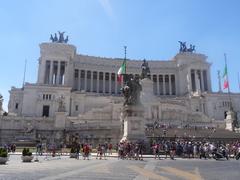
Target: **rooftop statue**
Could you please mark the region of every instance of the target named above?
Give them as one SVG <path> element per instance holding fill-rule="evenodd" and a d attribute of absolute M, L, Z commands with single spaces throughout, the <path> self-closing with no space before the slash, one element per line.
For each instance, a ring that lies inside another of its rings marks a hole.
<path fill-rule="evenodd" d="M 57 34 L 56 32 L 53 40 L 53 42 L 57 42 L 58 40 Z"/>
<path fill-rule="evenodd" d="M 66 32 L 62 32 L 58 31 L 59 36 L 57 36 L 57 33 L 54 33 L 54 38 L 52 34 L 50 36 L 50 40 L 55 43 L 67 43 L 69 40 L 68 35 L 65 39 L 64 37 L 64 33 Z"/>
<path fill-rule="evenodd" d="M 180 47 L 179 52 L 186 52 L 187 48 L 186 46 L 186 42 L 178 41 L 180 43 Z"/>
<path fill-rule="evenodd" d="M 195 49 L 195 45 L 190 44 L 190 48 L 187 49 L 189 53 L 190 52 L 195 52 L 196 50 Z"/>
<path fill-rule="evenodd" d="M 59 41 L 58 39 L 59 43 L 63 43 L 64 41 L 64 33 L 66 32 L 62 32 L 58 31 L 59 35 Z"/>
<path fill-rule="evenodd" d="M 54 39 L 52 33 L 50 36 L 50 39 L 53 43 L 54 41 Z"/>
<path fill-rule="evenodd" d="M 68 36 L 67 36 L 64 41 L 66 44 L 68 41 Z"/>
<path fill-rule="evenodd" d="M 187 48 L 186 42 L 178 41 L 180 44 L 179 52 L 181 53 L 188 52 L 192 52 L 190 53 L 196 52 L 195 47 L 195 45 L 190 44 L 190 46 L 191 47 Z"/>
<path fill-rule="evenodd" d="M 125 77 L 126 81 L 126 85 L 122 88 L 122 92 L 125 100 L 123 105 L 137 105 L 141 104 L 140 101 L 140 93 L 142 89 L 142 87 L 139 82 L 139 78 L 135 76 L 134 78 L 132 75 L 126 74 Z"/>
<path fill-rule="evenodd" d="M 142 64 L 141 67 L 142 71 L 141 76 L 142 79 L 147 78 L 149 77 L 150 73 L 150 69 L 148 65 L 148 62 L 144 59 Z"/>

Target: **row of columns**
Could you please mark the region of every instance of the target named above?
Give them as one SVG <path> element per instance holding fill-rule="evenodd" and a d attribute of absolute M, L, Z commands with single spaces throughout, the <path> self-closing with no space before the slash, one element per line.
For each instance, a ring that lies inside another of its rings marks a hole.
<path fill-rule="evenodd" d="M 102 93 L 106 93 L 106 74 L 108 73 L 109 75 L 108 91 L 107 93 L 112 94 L 118 94 L 120 93 L 120 89 L 123 85 L 123 83 L 121 84 L 120 85 L 118 81 L 117 83 L 117 74 L 115 73 L 108 72 L 90 71 L 86 70 L 76 69 L 78 72 L 78 77 L 75 77 L 74 86 L 76 90 L 80 90 L 89 91 L 87 88 L 88 83 L 87 83 L 89 79 L 87 77 L 89 71 L 90 73 L 90 92 L 96 91 L 94 92 L 99 93 L 100 87 L 100 73 L 103 73 L 102 88 Z M 176 95 L 176 83 L 175 76 L 174 74 L 161 74 L 162 78 L 162 88 L 163 92 L 161 92 L 161 95 Z M 160 95 L 160 87 L 159 76 L 161 75 L 151 75 L 150 77 L 153 81 L 153 77 L 156 76 L 157 76 L 157 80 L 154 85 L 158 86 L 157 87 L 157 92 L 155 92 L 155 94 Z M 93 76 L 95 72 L 96 74 L 96 90 L 93 89 Z M 82 77 L 81 76 L 81 71 L 84 71 L 84 79 L 83 84 L 84 82 L 84 88 L 82 88 L 81 81 Z M 165 80 L 166 76 L 168 76 L 168 91 L 167 93 L 167 88 Z M 173 85 L 171 79 L 172 75 L 174 76 L 174 82 L 173 80 L 174 86 Z M 114 79 L 112 82 L 112 74 L 114 74 Z M 172 89 L 172 86 L 175 88 L 173 93 Z M 113 91 L 112 92 L 112 87 L 115 90 Z"/>
<path fill-rule="evenodd" d="M 161 74 L 162 78 L 163 88 L 162 87 L 163 91 L 162 94 L 165 95 L 169 94 L 170 95 L 176 95 L 176 84 L 175 75 L 173 74 Z M 156 76 L 157 78 L 157 93 L 155 94 L 160 95 L 160 85 L 159 76 L 161 75 L 151 75 L 151 79 L 153 80 L 153 77 Z M 169 92 L 167 94 L 167 88 L 165 79 L 167 75 L 168 77 L 168 88 Z M 174 78 L 174 82 L 173 80 L 174 86 L 174 93 L 172 90 L 172 86 L 173 86 L 171 78 L 173 76 Z"/>
<path fill-rule="evenodd" d="M 106 73 L 109 73 L 109 79 L 108 93 L 110 94 L 116 94 L 120 93 L 120 85 L 118 86 L 117 78 L 117 74 L 114 73 L 114 81 L 111 80 L 112 73 L 108 72 L 102 72 L 94 71 L 90 71 L 91 75 L 90 82 L 90 92 L 93 92 L 93 76 L 94 72 L 95 72 L 97 76 L 96 81 L 96 92 L 99 93 L 100 91 L 100 73 L 103 73 L 102 93 L 106 93 Z M 79 69 L 78 71 L 77 88 L 76 88 L 77 90 L 81 90 L 81 71 L 84 71 Z M 87 74 L 88 70 L 84 70 L 85 73 L 84 78 L 84 91 L 87 91 L 87 80 L 88 82 Z M 112 91 L 112 82 L 114 82 L 114 93 Z M 74 86 L 76 87 L 75 83 Z"/>
<path fill-rule="evenodd" d="M 194 79 L 191 80 L 191 83 L 192 91 L 208 91 L 208 77 L 206 73 L 207 73 L 206 70 L 192 69 L 191 72 L 191 74 L 194 74 Z M 195 88 L 193 84 L 193 82 L 195 84 Z M 204 74 L 205 71 L 205 76 Z"/>
<path fill-rule="evenodd" d="M 60 85 L 64 84 L 63 79 L 61 83 L 60 82 L 60 74 L 61 62 L 65 63 L 64 64 L 64 66 L 66 66 L 66 62 L 62 61 L 46 61 L 45 70 L 44 83 L 47 84 L 62 84 Z M 54 62 L 56 62 L 57 68 L 57 73 L 54 78 L 54 71 L 53 73 L 54 66 Z M 63 77 L 65 75 L 66 67 L 64 67 L 64 72 L 63 75 L 64 73 Z M 48 67 L 46 66 L 50 65 L 49 72 L 48 74 L 47 70 L 48 72 Z"/>

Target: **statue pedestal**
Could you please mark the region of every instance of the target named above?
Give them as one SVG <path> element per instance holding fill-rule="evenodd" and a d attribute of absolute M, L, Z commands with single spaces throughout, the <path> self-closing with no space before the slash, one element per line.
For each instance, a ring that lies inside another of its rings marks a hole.
<path fill-rule="evenodd" d="M 153 81 L 148 78 L 145 78 L 141 80 L 140 83 L 142 87 L 141 96 L 140 95 L 141 103 L 145 104 L 154 102 L 156 101 L 156 97 L 154 96 L 153 87 Z"/>
<path fill-rule="evenodd" d="M 55 128 L 65 129 L 63 128 L 65 128 L 66 118 L 66 112 L 55 112 L 55 123 L 54 124 Z"/>
<path fill-rule="evenodd" d="M 231 110 L 230 109 L 227 113 L 226 119 L 225 120 L 226 124 L 226 128 L 225 129 L 230 131 L 234 131 L 235 129 L 235 120 L 236 122 L 235 113 Z"/>
<path fill-rule="evenodd" d="M 144 112 L 144 107 L 140 105 L 138 106 L 134 106 L 128 105 L 130 106 L 124 106 L 122 120 L 124 124 L 124 128 L 123 136 L 121 140 L 121 141 L 126 140 L 133 142 L 135 142 L 141 140 L 146 140 L 145 131 L 145 127 Z"/>

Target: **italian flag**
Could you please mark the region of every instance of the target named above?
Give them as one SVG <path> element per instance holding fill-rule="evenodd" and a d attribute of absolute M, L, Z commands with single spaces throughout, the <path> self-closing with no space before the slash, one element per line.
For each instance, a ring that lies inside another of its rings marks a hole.
<path fill-rule="evenodd" d="M 224 78 L 223 89 L 227 89 L 229 86 L 228 78 L 227 69 L 227 65 L 225 64 L 224 72 L 223 77 Z"/>
<path fill-rule="evenodd" d="M 126 74 L 126 60 L 125 58 L 121 66 L 118 71 L 117 81 L 120 83 L 123 82 L 123 74 Z"/>

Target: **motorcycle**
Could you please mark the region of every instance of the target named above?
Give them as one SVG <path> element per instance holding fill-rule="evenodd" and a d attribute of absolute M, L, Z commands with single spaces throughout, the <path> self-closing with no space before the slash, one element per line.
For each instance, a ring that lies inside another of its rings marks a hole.
<path fill-rule="evenodd" d="M 223 148 L 217 149 L 218 148 L 214 149 L 214 150 L 212 154 L 213 154 L 213 158 L 216 160 L 219 160 L 225 158 L 228 160 L 228 155 L 226 151 L 227 150 Z"/>

